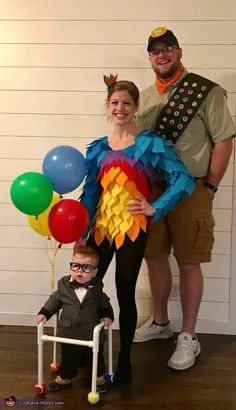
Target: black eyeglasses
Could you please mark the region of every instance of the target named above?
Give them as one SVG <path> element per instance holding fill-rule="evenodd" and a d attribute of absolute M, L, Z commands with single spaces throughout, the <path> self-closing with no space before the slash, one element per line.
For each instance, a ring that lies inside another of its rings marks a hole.
<path fill-rule="evenodd" d="M 91 270 L 97 269 L 97 267 L 89 264 L 82 264 L 74 262 L 70 262 L 70 269 L 75 272 L 80 270 L 81 268 L 84 273 L 90 273 L 93 271 Z"/>
<path fill-rule="evenodd" d="M 158 49 L 154 49 L 149 52 L 149 56 L 153 57 L 158 56 L 161 52 L 163 53 L 167 53 L 167 54 L 172 52 L 174 48 L 175 49 L 179 48 L 176 46 L 173 46 L 169 45 L 171 46 L 166 46 Z"/>

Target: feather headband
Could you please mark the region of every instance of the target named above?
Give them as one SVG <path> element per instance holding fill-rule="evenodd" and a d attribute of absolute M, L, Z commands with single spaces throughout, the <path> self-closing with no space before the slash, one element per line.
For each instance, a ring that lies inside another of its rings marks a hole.
<path fill-rule="evenodd" d="M 108 76 L 104 75 L 103 77 L 104 81 L 107 86 L 107 90 L 108 89 L 114 85 L 116 83 L 117 83 L 118 74 L 115 75 L 111 74 Z"/>

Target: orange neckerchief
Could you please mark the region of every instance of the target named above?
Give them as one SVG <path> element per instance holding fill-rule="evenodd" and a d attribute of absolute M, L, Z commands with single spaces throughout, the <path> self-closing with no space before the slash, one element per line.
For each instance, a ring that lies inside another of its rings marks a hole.
<path fill-rule="evenodd" d="M 167 82 L 163 83 L 160 79 L 161 78 L 156 77 L 156 85 L 158 90 L 161 95 L 171 86 L 180 78 L 184 70 L 182 63 L 181 63 L 178 68 L 176 72 L 172 78 Z"/>

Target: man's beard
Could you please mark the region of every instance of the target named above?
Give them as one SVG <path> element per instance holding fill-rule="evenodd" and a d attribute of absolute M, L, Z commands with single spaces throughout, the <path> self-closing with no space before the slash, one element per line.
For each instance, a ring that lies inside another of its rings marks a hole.
<path fill-rule="evenodd" d="M 164 79 L 169 79 L 173 77 L 177 71 L 180 65 L 180 62 L 177 63 L 179 64 L 175 64 L 171 66 L 170 67 L 167 71 L 158 70 L 160 69 L 158 68 L 156 68 L 155 72 L 157 76 L 158 77 Z"/>

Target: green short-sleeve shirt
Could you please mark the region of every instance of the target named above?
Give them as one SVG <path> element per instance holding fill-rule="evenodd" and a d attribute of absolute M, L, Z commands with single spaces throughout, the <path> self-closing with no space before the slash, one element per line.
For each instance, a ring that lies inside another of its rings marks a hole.
<path fill-rule="evenodd" d="M 207 174 L 211 153 L 214 145 L 236 134 L 236 128 L 228 108 L 226 94 L 226 92 L 221 86 L 215 85 L 208 94 L 198 110 L 177 142 L 174 148 L 176 152 L 181 158 L 185 164 L 195 177 L 201 177 Z M 137 115 L 137 125 L 142 129 L 151 129 L 155 127 L 155 122 L 161 111 L 177 88 L 178 84 L 187 73 L 186 69 L 183 75 L 178 82 L 160 96 L 155 83 L 141 92 L 139 109 Z"/>

